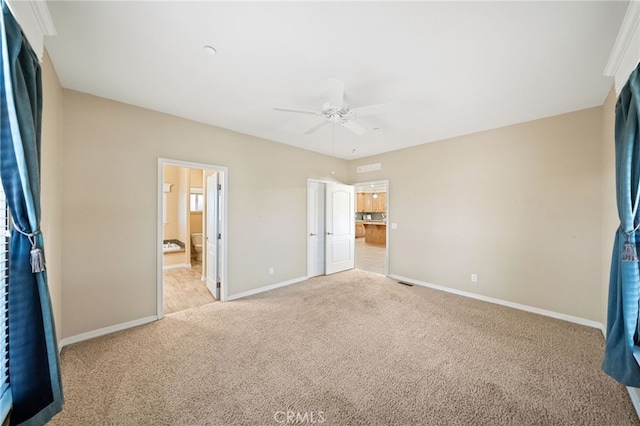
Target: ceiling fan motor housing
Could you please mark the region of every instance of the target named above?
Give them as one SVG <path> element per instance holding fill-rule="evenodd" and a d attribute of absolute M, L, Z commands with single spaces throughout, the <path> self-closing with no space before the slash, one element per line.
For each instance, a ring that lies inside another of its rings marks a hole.
<path fill-rule="evenodd" d="M 276 110 L 288 112 L 294 112 L 319 116 L 323 117 L 324 121 L 309 129 L 305 134 L 310 134 L 330 123 L 340 124 L 356 134 L 361 135 L 366 132 L 365 128 L 352 120 L 360 116 L 378 114 L 391 111 L 396 109 L 396 103 L 373 105 L 357 108 L 350 110 L 344 101 L 344 83 L 336 79 L 329 79 L 329 88 L 328 92 L 330 101 L 324 103 L 321 112 L 310 111 L 287 108 L 273 108 Z"/>
<path fill-rule="evenodd" d="M 322 115 L 329 121 L 333 123 L 341 123 L 346 118 L 343 118 L 351 113 L 345 106 L 342 108 L 330 105 L 331 103 L 327 102 L 323 104 Z"/>

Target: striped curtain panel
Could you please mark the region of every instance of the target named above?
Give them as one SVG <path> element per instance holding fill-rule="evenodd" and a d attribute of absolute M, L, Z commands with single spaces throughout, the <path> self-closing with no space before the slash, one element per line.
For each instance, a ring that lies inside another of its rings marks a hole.
<path fill-rule="evenodd" d="M 640 290 L 640 264 L 637 257 L 637 233 L 640 222 L 639 208 L 640 200 L 640 65 L 633 72 L 620 94 L 616 104 L 615 139 L 617 201 L 620 225 L 615 237 L 610 276 L 607 325 L 607 337 L 604 360 L 602 365 L 603 371 L 618 381 L 628 386 L 640 387 L 640 369 L 636 356 L 640 357 L 638 341 Z"/>
<path fill-rule="evenodd" d="M 1 111 L 0 175 L 13 221 L 10 250 L 8 298 L 9 348 L 9 389 L 12 399 L 10 425 L 43 425 L 62 409 L 62 393 L 57 345 L 44 261 L 43 238 L 39 230 L 40 212 L 40 144 L 42 101 L 42 90 L 40 64 L 7 6 L 2 1 L 2 79 Z"/>

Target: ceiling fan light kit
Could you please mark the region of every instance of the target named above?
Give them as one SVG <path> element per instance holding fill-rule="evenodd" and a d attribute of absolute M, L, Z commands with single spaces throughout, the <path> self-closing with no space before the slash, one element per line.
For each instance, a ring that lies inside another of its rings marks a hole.
<path fill-rule="evenodd" d="M 320 112 L 277 107 L 273 109 L 277 111 L 316 115 L 324 118 L 324 121 L 314 126 L 305 132 L 305 134 L 311 134 L 330 123 L 339 124 L 358 135 L 362 135 L 367 132 L 364 127 L 354 121 L 355 118 L 363 116 L 387 113 L 396 111 L 399 105 L 396 102 L 349 109 L 344 102 L 344 82 L 336 79 L 328 79 L 328 101 L 324 103 Z"/>

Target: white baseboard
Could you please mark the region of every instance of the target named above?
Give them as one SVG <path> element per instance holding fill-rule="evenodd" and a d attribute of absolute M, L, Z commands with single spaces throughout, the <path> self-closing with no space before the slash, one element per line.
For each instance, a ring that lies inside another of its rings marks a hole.
<path fill-rule="evenodd" d="M 520 310 L 558 319 L 598 329 L 605 333 L 605 328 L 602 323 L 582 318 L 521 304 L 477 294 L 455 289 L 429 283 L 409 278 L 396 275 L 389 275 L 390 278 L 408 283 L 443 291 L 462 296 L 509 307 Z"/>
<path fill-rule="evenodd" d="M 257 294 L 278 288 L 290 285 L 307 280 L 308 278 L 305 276 L 290 280 L 266 286 L 236 294 L 227 296 L 226 301 L 230 301 Z"/>
<path fill-rule="evenodd" d="M 638 416 L 639 418 L 640 416 L 640 390 L 639 388 L 631 387 L 627 386 L 627 388 L 630 398 Z"/>
<path fill-rule="evenodd" d="M 150 316 L 148 317 L 142 318 L 124 323 L 114 325 L 69 337 L 61 339 L 58 344 L 59 350 L 68 345 L 108 334 L 119 331 L 131 328 L 158 320 L 157 316 Z"/>
<path fill-rule="evenodd" d="M 189 263 L 184 263 L 180 264 L 175 264 L 167 265 L 163 265 L 163 270 L 173 269 L 178 268 L 190 268 L 193 266 Z"/>
<path fill-rule="evenodd" d="M 73 336 L 61 339 L 58 345 L 59 351 L 65 346 L 93 338 L 145 324 L 151 322 L 155 321 L 159 318 L 156 316 L 150 316 L 144 318 L 110 326 Z M 305 276 L 290 280 L 232 295 L 227 297 L 226 300 L 229 301 L 238 299 L 293 284 L 309 279 Z"/>

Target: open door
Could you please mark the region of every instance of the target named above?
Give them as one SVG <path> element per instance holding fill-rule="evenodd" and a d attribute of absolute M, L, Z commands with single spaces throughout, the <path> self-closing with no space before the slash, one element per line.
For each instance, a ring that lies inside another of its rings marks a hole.
<path fill-rule="evenodd" d="M 208 289 L 216 300 L 220 301 L 220 283 L 218 269 L 218 261 L 219 221 L 219 190 L 218 173 L 214 173 L 207 177 L 206 218 L 206 262 L 205 266 L 206 270 L 206 284 Z"/>
<path fill-rule="evenodd" d="M 355 189 L 353 186 L 333 183 L 326 183 L 326 189 L 325 206 L 326 215 L 325 219 L 326 227 L 325 258 L 325 274 L 330 274 L 355 268 Z"/>

